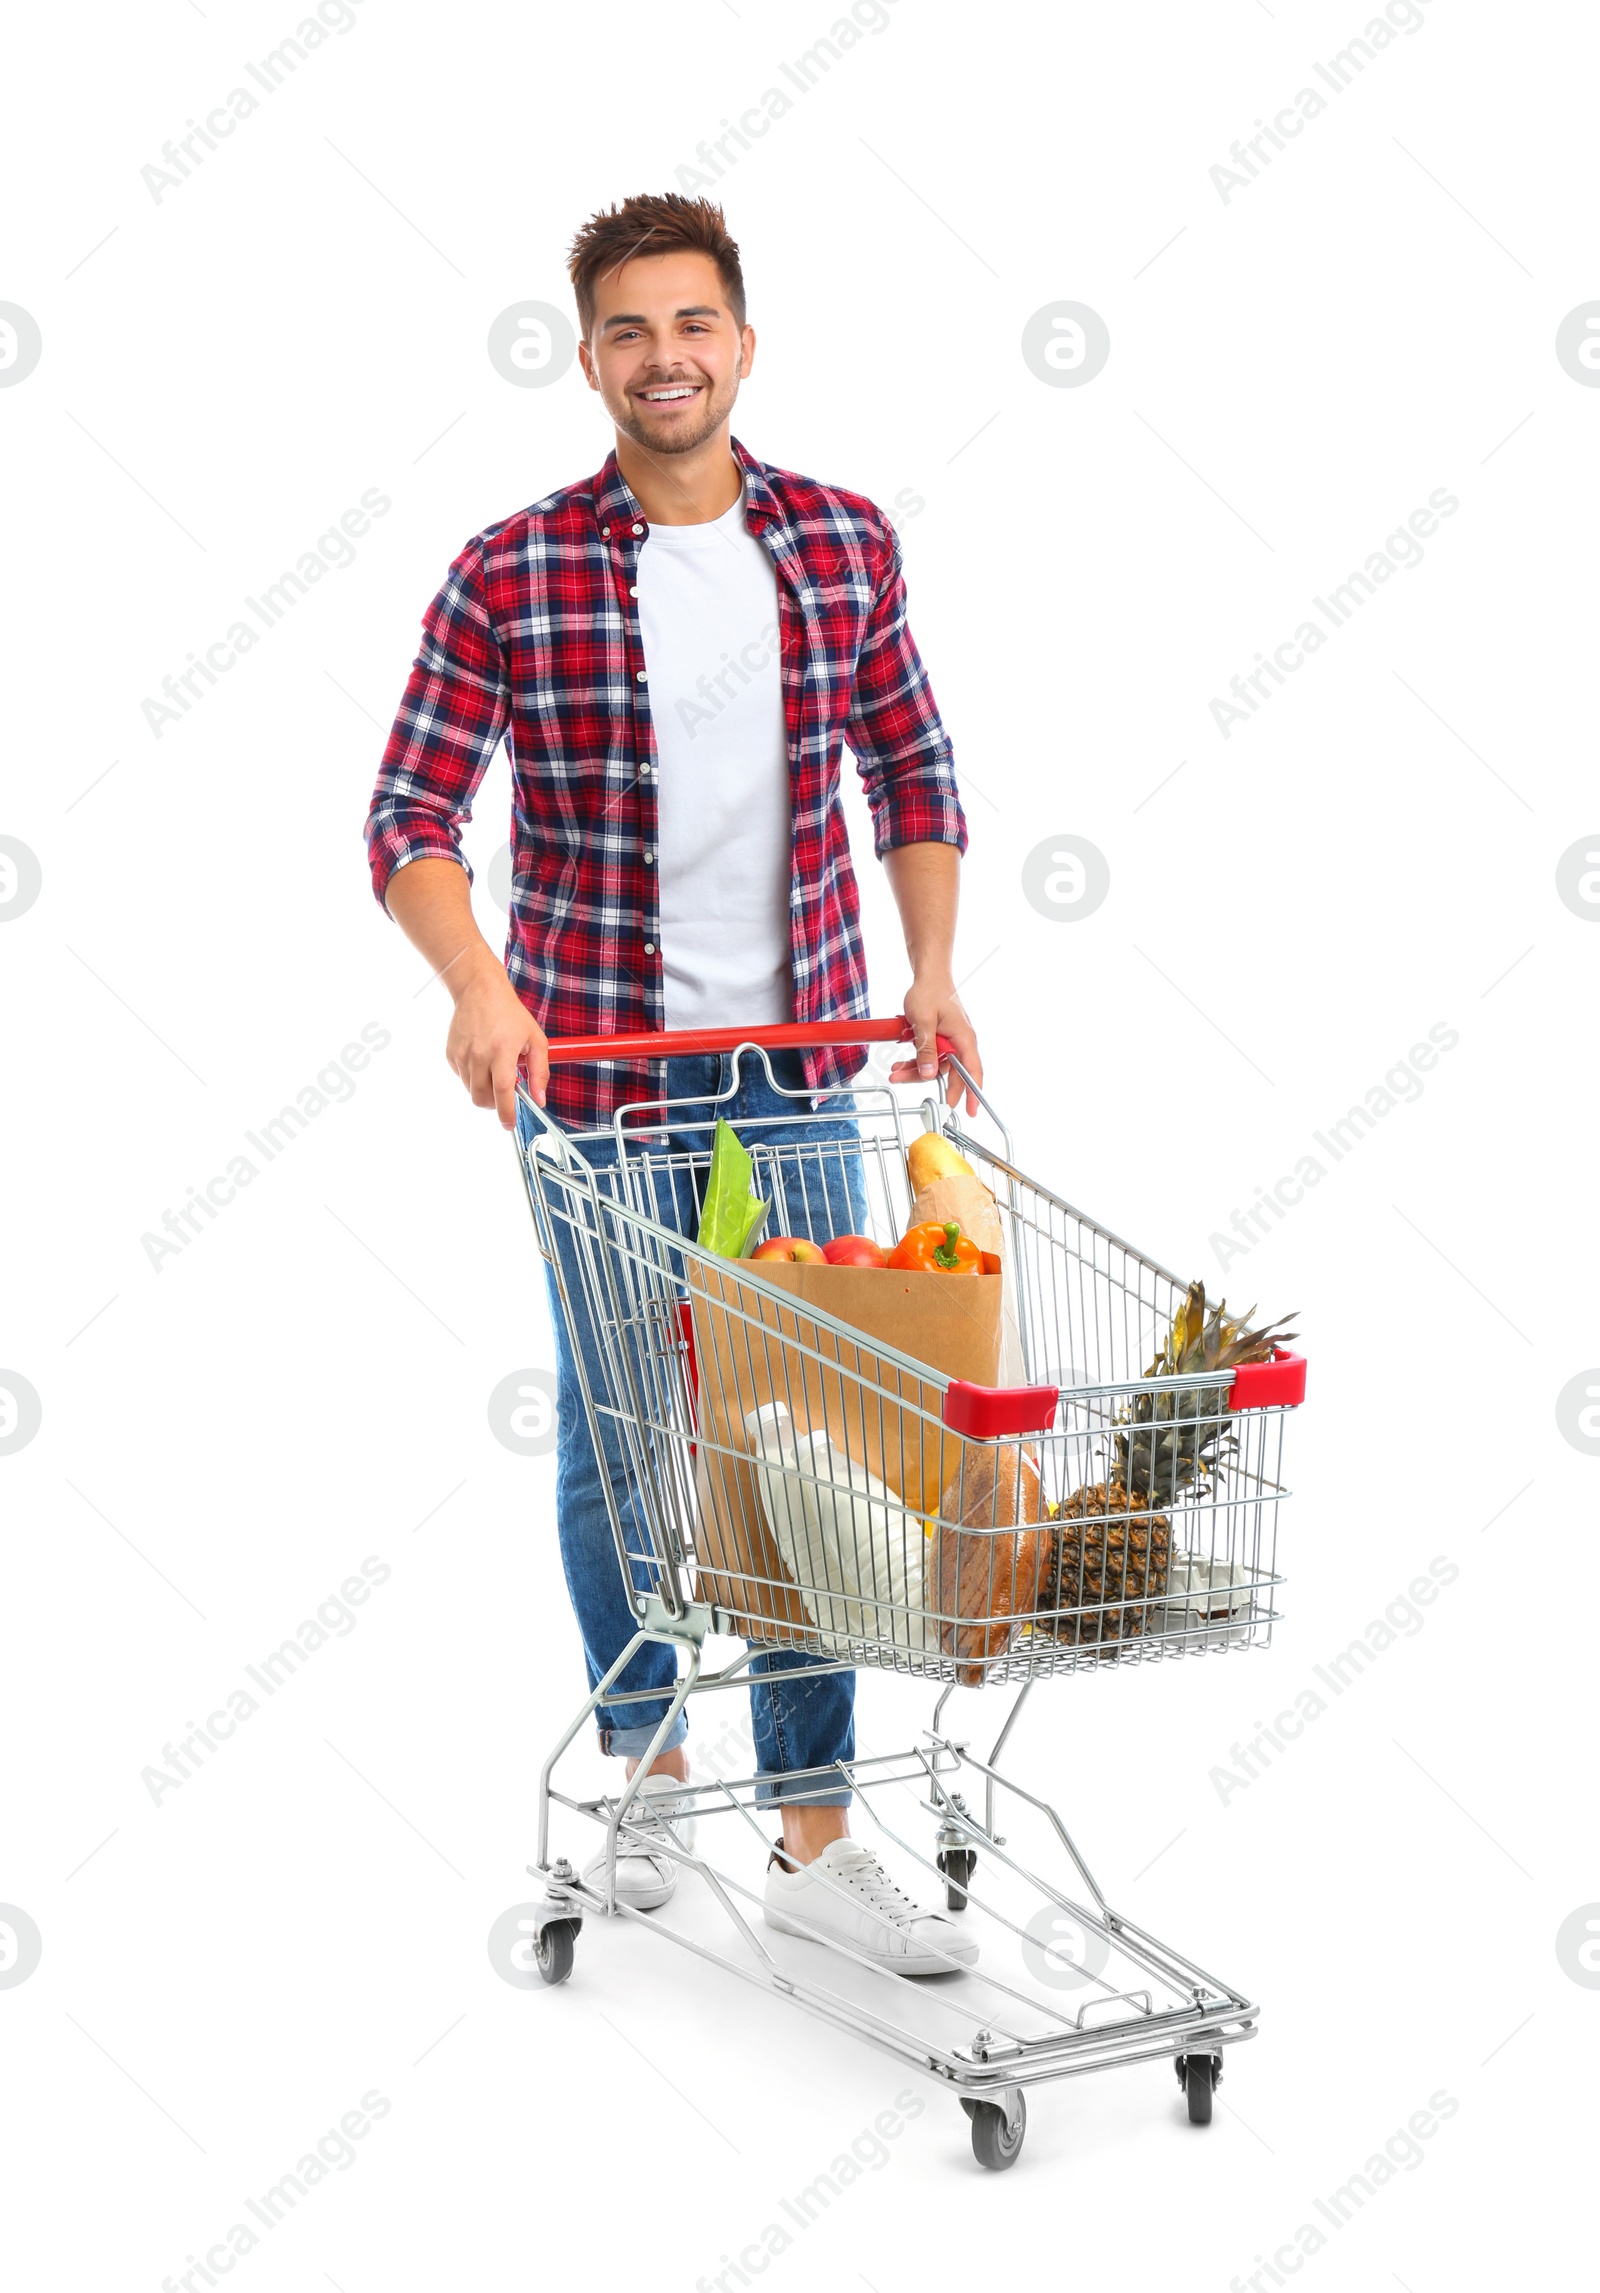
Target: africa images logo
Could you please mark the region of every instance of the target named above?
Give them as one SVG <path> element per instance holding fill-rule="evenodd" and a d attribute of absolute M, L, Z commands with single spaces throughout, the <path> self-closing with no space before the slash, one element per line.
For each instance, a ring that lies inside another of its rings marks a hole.
<path fill-rule="evenodd" d="M 242 1135 L 256 1157 L 239 1150 L 201 1189 L 190 1185 L 185 1202 L 165 1211 L 160 1232 L 146 1230 L 140 1239 L 153 1272 L 161 1274 L 166 1259 L 178 1257 L 240 1194 L 307 1129 L 309 1122 L 333 1105 L 354 1097 L 357 1087 L 354 1077 L 393 1041 L 389 1030 L 374 1021 L 361 1026 L 359 1042 L 347 1042 L 336 1056 L 274 1116 Z"/>

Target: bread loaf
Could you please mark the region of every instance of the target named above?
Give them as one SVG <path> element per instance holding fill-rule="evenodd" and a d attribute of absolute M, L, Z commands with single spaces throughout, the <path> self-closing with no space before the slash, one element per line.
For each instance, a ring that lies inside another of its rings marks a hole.
<path fill-rule="evenodd" d="M 943 1651 L 958 1658 L 958 1680 L 972 1686 L 984 1679 L 984 1662 L 1006 1654 L 1018 1622 L 1037 1609 L 1049 1538 L 1038 1526 L 1042 1510 L 1039 1472 L 1034 1454 L 1019 1443 L 962 1442 L 960 1469 L 941 1497 L 935 1582 Z"/>

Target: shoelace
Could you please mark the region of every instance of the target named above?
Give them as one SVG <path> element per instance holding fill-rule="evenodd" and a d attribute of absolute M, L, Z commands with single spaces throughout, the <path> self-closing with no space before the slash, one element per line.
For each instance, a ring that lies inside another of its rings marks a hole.
<path fill-rule="evenodd" d="M 828 1877 L 836 1879 L 862 1897 L 870 1907 L 900 1926 L 929 1915 L 896 1885 L 870 1849 L 852 1843 L 844 1854 L 831 1858 L 825 1868 Z"/>
<path fill-rule="evenodd" d="M 675 1844 L 680 1844 L 672 1827 L 674 1817 L 681 1817 L 683 1810 L 677 1798 L 641 1792 L 630 1806 L 625 1823 L 636 1831 L 670 1839 Z M 619 1853 L 628 1851 L 630 1843 L 634 1852 L 647 1853 L 651 1852 L 636 1835 L 631 1842 L 625 1832 L 619 1843 Z"/>

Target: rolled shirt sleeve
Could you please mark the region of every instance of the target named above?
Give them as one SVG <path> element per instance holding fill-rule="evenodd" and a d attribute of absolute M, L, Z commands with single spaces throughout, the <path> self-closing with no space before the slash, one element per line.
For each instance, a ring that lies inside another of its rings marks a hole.
<path fill-rule="evenodd" d="M 470 818 L 472 799 L 510 718 L 510 690 L 504 655 L 493 628 L 488 604 L 481 540 L 474 540 L 461 552 L 424 618 L 422 643 L 404 693 L 381 764 L 365 829 L 374 894 L 385 907 L 388 885 L 397 869 L 422 856 L 453 859 L 472 875 L 461 849 L 461 829 Z"/>
<path fill-rule="evenodd" d="M 889 527 L 889 565 L 874 603 L 870 623 L 859 654 L 846 736 L 871 809 L 877 857 L 894 847 L 920 842 L 946 842 L 966 851 L 969 836 L 955 776 L 952 750 L 907 621 L 906 593 L 899 542 Z"/>

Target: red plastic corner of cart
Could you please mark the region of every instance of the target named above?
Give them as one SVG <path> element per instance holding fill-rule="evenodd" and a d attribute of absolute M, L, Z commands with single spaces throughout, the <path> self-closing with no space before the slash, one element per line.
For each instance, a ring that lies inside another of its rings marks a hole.
<path fill-rule="evenodd" d="M 952 1380 L 946 1390 L 942 1414 L 944 1423 L 959 1434 L 980 1439 L 995 1439 L 1010 1435 L 1049 1430 L 1054 1421 L 1060 1390 L 1057 1386 L 990 1388 L 963 1380 Z"/>
<path fill-rule="evenodd" d="M 1276 1347 L 1271 1361 L 1238 1366 L 1230 1393 L 1230 1408 L 1235 1411 L 1249 1408 L 1298 1406 L 1304 1400 L 1306 1381 L 1306 1361 L 1305 1356 Z"/>

